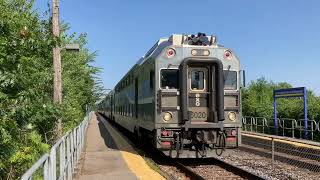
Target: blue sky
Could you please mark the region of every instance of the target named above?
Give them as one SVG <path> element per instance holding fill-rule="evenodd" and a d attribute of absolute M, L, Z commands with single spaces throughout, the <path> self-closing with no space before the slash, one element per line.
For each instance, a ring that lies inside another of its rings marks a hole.
<path fill-rule="evenodd" d="M 219 43 L 235 51 L 241 60 L 242 68 L 246 70 L 248 80 L 254 80 L 263 76 L 269 80 L 277 82 L 287 82 L 297 86 L 305 86 L 320 94 L 320 58 L 318 54 L 320 50 L 320 0 L 231 0 L 225 1 L 203 0 L 112 0 L 98 0 L 94 1 L 84 0 L 61 0 L 61 19 L 71 25 L 71 32 L 81 33 L 85 31 L 88 35 L 88 48 L 93 51 L 98 51 L 95 65 L 103 68 L 102 78 L 105 88 L 112 88 L 118 81 L 153 44 L 161 37 L 167 37 L 174 33 L 192 33 L 203 32 L 216 35 Z M 47 0 L 37 0 L 36 6 L 41 12 L 47 8 Z"/>

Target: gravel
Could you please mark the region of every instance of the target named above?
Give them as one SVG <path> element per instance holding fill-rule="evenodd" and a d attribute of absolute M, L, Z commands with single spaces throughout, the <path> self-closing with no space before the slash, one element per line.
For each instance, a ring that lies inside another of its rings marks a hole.
<path fill-rule="evenodd" d="M 217 158 L 226 162 L 239 167 L 243 168 L 243 169 L 256 174 L 266 179 L 271 180 L 284 180 L 282 179 L 295 180 L 297 179 L 302 180 L 320 180 L 320 173 L 313 172 L 308 170 L 284 163 L 277 161 L 272 165 L 270 158 L 258 155 L 244 150 L 240 148 L 239 149 L 227 150 L 223 155 Z M 233 179 L 239 180 L 243 178 L 228 171 L 216 165 L 188 165 L 192 170 L 198 174 L 206 179 L 224 180 Z M 177 167 L 169 165 L 159 165 L 160 169 L 170 175 L 174 179 L 181 180 L 190 179 L 184 175 Z"/>
<path fill-rule="evenodd" d="M 201 176 L 206 179 L 223 180 L 242 180 L 243 178 L 235 174 L 224 169 L 219 166 L 213 165 L 200 165 L 196 166 L 191 166 L 192 170 Z"/>
<path fill-rule="evenodd" d="M 186 175 L 180 171 L 177 167 L 169 165 L 158 165 L 161 170 L 166 173 L 174 179 L 177 180 L 185 180 L 190 178 L 186 177 Z"/>
<path fill-rule="evenodd" d="M 275 180 L 291 179 L 312 180 L 316 180 L 320 179 L 320 173 L 312 172 L 308 170 L 297 167 L 284 163 L 276 161 L 272 167 L 271 159 L 266 157 L 260 156 L 250 152 L 245 151 L 240 149 L 228 150 L 224 154 L 224 155 L 218 158 L 227 162 L 234 165 L 239 166 L 248 171 L 256 174 L 266 179 Z"/>

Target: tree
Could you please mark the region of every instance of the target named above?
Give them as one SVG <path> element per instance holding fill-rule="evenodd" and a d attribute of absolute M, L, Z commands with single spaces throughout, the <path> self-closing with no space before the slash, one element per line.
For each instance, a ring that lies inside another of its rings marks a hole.
<path fill-rule="evenodd" d="M 273 118 L 273 90 L 277 89 L 290 88 L 293 86 L 288 83 L 283 82 L 279 83 L 275 83 L 271 81 L 268 81 L 263 77 L 251 82 L 248 87 L 242 90 L 243 114 L 246 116 L 260 117 Z M 303 100 L 298 98 L 292 98 L 290 99 L 281 99 L 277 100 L 278 106 L 277 111 L 278 109 L 278 118 L 283 118 L 304 119 L 303 108 Z M 308 90 L 308 118 L 314 120 L 320 118 L 320 99 L 310 90 Z"/>
<path fill-rule="evenodd" d="M 90 65 L 94 59 L 96 54 L 89 51 L 86 47 L 86 35 L 82 34 L 76 38 L 75 34 L 68 36 L 65 32 L 68 27 L 66 24 L 62 25 L 62 37 L 58 40 L 54 40 L 51 29 L 50 16 L 42 20 L 37 11 L 33 10 L 34 1 L 18 0 L 0 0 L 0 179 L 18 179 L 41 155 L 49 150 L 50 145 L 54 144 L 53 132 L 56 120 L 61 116 L 65 125 L 63 130 L 68 131 L 78 124 L 83 118 L 85 114 L 85 106 L 94 103 L 96 99 L 95 94 L 96 81 L 95 77 L 99 69 Z M 68 52 L 62 51 L 63 83 L 63 94 L 64 102 L 60 105 L 53 104 L 53 86 L 52 48 L 56 43 L 62 44 L 76 43 L 80 44 L 80 53 Z"/>

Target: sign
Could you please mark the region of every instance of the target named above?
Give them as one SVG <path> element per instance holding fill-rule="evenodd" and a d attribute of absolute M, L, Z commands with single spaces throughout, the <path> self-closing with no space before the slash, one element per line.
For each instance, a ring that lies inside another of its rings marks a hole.
<path fill-rule="evenodd" d="M 305 89 L 304 87 L 300 88 L 296 88 L 284 89 L 274 90 L 274 97 L 279 98 L 291 98 L 300 97 L 304 97 Z"/>
<path fill-rule="evenodd" d="M 274 90 L 273 96 L 274 100 L 274 124 L 276 131 L 277 135 L 278 134 L 278 130 L 277 111 L 277 105 L 276 100 L 279 98 L 303 98 L 304 103 L 304 131 L 305 129 L 304 137 L 307 138 L 308 119 L 307 116 L 308 116 L 307 95 L 307 91 L 305 87 L 297 87 L 299 88 L 294 88 L 282 89 Z"/>

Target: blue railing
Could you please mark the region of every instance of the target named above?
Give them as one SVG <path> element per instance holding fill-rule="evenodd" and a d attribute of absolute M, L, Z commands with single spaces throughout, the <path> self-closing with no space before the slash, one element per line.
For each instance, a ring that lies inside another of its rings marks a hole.
<path fill-rule="evenodd" d="M 242 120 L 243 124 L 243 126 L 242 130 L 247 131 L 255 132 L 274 135 L 276 134 L 280 136 L 283 136 L 295 138 L 304 138 L 305 132 L 307 135 L 307 139 L 319 141 L 320 137 L 320 122 L 318 122 L 314 120 L 307 120 L 308 125 L 306 130 L 305 127 L 305 120 L 303 119 L 295 120 L 297 119 L 282 118 L 278 118 L 277 121 L 278 127 L 276 130 L 274 124 L 274 119 L 272 118 L 256 117 L 252 117 L 244 116 Z"/>

